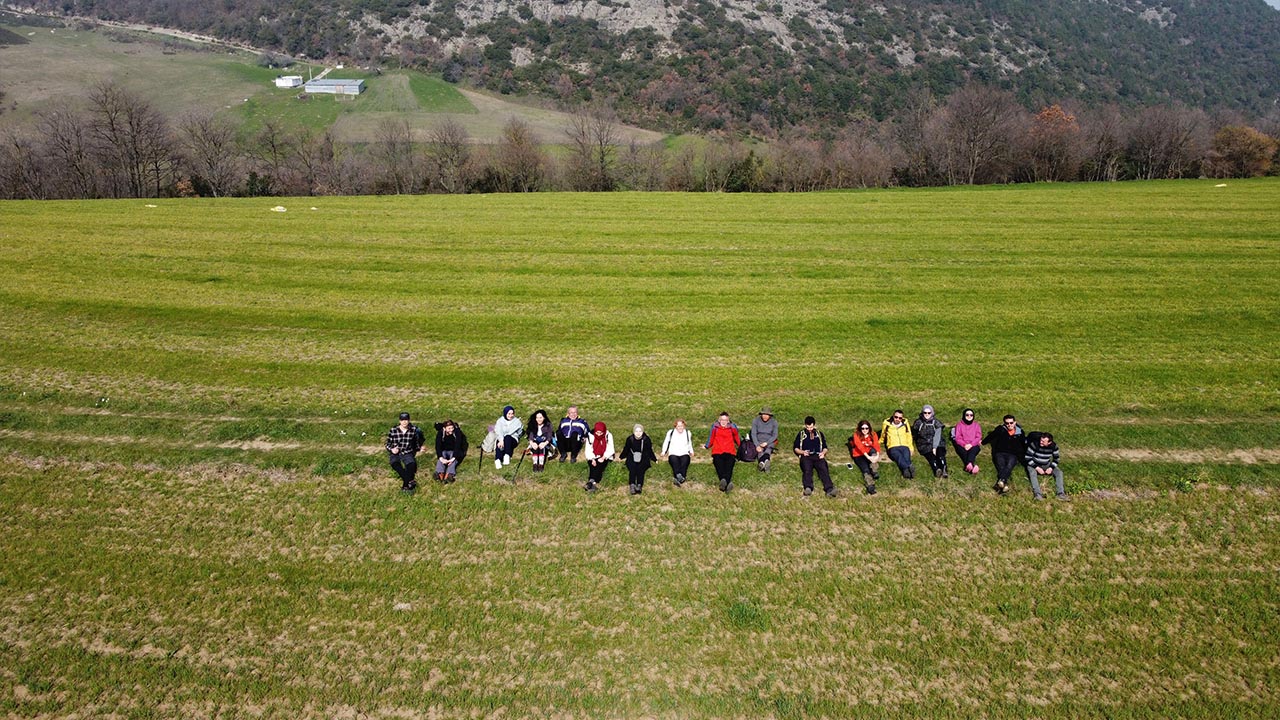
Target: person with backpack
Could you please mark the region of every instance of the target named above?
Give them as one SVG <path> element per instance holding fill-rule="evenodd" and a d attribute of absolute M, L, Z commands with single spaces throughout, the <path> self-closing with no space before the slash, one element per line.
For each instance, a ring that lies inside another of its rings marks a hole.
<path fill-rule="evenodd" d="M 494 430 L 496 441 L 494 450 L 495 456 L 495 469 L 501 470 L 505 466 L 509 464 L 511 456 L 517 446 L 524 430 L 523 423 L 516 417 L 514 408 L 509 405 L 504 407 L 502 417 L 494 423 Z"/>
<path fill-rule="evenodd" d="M 920 414 L 912 426 L 912 434 L 917 452 L 927 461 L 934 474 L 935 478 L 949 478 L 946 457 L 945 425 L 935 417 L 934 408 L 930 405 L 924 405 Z"/>
<path fill-rule="evenodd" d="M 965 462 L 964 467 L 965 471 L 975 475 L 980 471 L 976 461 L 981 449 L 983 435 L 981 424 L 976 421 L 975 411 L 971 408 L 965 408 L 962 413 L 962 418 L 952 429 L 950 434 L 953 445 L 958 457 Z"/>
<path fill-rule="evenodd" d="M 583 488 L 588 492 L 596 492 L 600 483 L 609 464 L 616 456 L 614 438 L 604 422 L 597 421 L 594 425 L 592 434 L 585 446 L 585 458 L 589 467 L 588 481 Z"/>
<path fill-rule="evenodd" d="M 731 421 L 727 411 L 720 414 L 716 423 L 712 425 L 707 443 L 703 447 L 710 450 L 713 462 L 719 481 L 719 489 L 726 493 L 733 489 L 732 477 L 737 458 L 738 449 L 742 442 L 738 428 Z"/>
<path fill-rule="evenodd" d="M 898 466 L 903 479 L 914 479 L 914 468 L 911 457 L 912 437 L 910 426 L 905 422 L 905 414 L 903 410 L 899 409 L 894 411 L 891 417 L 884 421 L 880 435 L 880 439 L 890 459 Z"/>
<path fill-rule="evenodd" d="M 1051 434 L 1046 432 L 1030 432 L 1027 436 L 1024 458 L 1026 472 L 1032 488 L 1034 500 L 1041 501 L 1044 497 L 1038 477 L 1051 475 L 1055 482 L 1055 491 L 1057 499 L 1063 501 L 1071 500 L 1065 491 L 1063 474 L 1059 465 L 1060 451 Z"/>
<path fill-rule="evenodd" d="M 435 478 L 443 484 L 450 484 L 456 480 L 456 474 L 466 456 L 468 448 L 467 438 L 458 425 L 452 419 L 447 419 L 443 422 L 434 424 L 437 432 L 435 443 L 435 452 L 437 459 L 435 467 Z"/>
<path fill-rule="evenodd" d="M 804 421 L 804 427 L 797 435 L 793 444 L 793 451 L 799 458 L 802 474 L 803 497 L 810 497 L 813 492 L 813 477 L 815 470 L 822 482 L 826 496 L 834 498 L 838 495 L 831 478 L 829 465 L 826 459 L 828 447 L 824 434 L 816 428 L 816 422 L 814 416 L 807 416 Z"/>
<path fill-rule="evenodd" d="M 876 482 L 879 478 L 878 465 L 882 457 L 880 453 L 880 443 L 878 434 L 873 430 L 870 422 L 864 419 L 859 421 L 855 432 L 847 441 L 852 461 L 862 473 L 863 477 L 865 490 L 868 495 L 876 494 Z"/>
<path fill-rule="evenodd" d="M 532 460 L 534 474 L 544 472 L 547 454 L 555 455 L 555 439 L 556 431 L 544 410 L 538 409 L 531 416 L 527 427 L 528 451 Z"/>
<path fill-rule="evenodd" d="M 770 406 L 764 406 L 752 422 L 750 434 L 750 441 L 756 450 L 756 461 L 760 472 L 768 472 L 770 465 L 770 459 L 779 438 L 779 428 Z"/>
<path fill-rule="evenodd" d="M 385 443 L 390 465 L 402 481 L 401 493 L 412 494 L 417 490 L 416 475 L 417 467 L 416 456 L 426 442 L 422 431 L 410 422 L 410 413 L 401 411 L 398 424 L 389 430 Z"/>
<path fill-rule="evenodd" d="M 1003 417 L 1002 425 L 992 429 L 982 440 L 982 445 L 991 445 L 993 462 L 996 468 L 997 480 L 993 488 L 999 495 L 1008 494 L 1012 471 L 1022 462 L 1025 452 L 1025 435 L 1012 414 Z"/>
<path fill-rule="evenodd" d="M 661 453 L 667 460 L 672 470 L 673 484 L 678 487 L 685 482 L 693 455 L 694 445 L 693 436 L 687 428 L 684 419 L 677 419 L 673 428 L 667 431 L 662 447 Z"/>
<path fill-rule="evenodd" d="M 637 495 L 642 493 L 645 476 L 652 463 L 657 461 L 652 442 L 641 424 L 636 424 L 633 429 L 633 433 L 624 443 L 622 455 L 629 473 L 630 494 Z"/>

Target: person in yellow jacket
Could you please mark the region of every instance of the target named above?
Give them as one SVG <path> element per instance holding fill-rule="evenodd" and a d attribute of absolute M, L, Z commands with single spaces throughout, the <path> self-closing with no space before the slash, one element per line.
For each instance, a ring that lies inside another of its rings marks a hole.
<path fill-rule="evenodd" d="M 880 437 L 882 445 L 889 457 L 898 467 L 904 479 L 914 479 L 914 468 L 912 462 L 912 452 L 913 440 L 910 427 L 905 420 L 905 413 L 901 408 L 893 412 L 892 416 L 884 421 Z"/>

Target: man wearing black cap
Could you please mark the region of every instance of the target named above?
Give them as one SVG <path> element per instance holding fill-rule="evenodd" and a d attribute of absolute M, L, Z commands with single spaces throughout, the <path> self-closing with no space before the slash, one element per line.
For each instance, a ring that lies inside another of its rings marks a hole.
<path fill-rule="evenodd" d="M 410 415 L 407 411 L 399 414 L 399 424 L 391 428 L 387 436 L 385 445 L 388 452 L 390 465 L 402 480 L 401 492 L 411 494 L 416 491 L 417 485 L 415 477 L 417 469 L 416 455 L 424 445 L 425 439 L 421 430 L 410 422 Z"/>
<path fill-rule="evenodd" d="M 824 434 L 816 429 L 814 416 L 807 416 L 804 421 L 804 429 L 797 434 L 793 446 L 794 453 L 799 457 L 802 473 L 803 496 L 808 497 L 813 493 L 813 474 L 816 469 L 827 497 L 837 497 L 837 492 L 831 478 L 826 456 L 828 449 Z"/>

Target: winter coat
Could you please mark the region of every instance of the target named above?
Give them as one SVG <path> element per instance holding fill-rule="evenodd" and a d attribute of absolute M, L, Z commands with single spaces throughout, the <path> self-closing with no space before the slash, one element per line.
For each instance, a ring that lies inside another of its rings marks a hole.
<path fill-rule="evenodd" d="M 441 457 L 444 451 L 450 450 L 454 451 L 454 458 L 460 463 L 465 459 L 468 449 L 468 441 L 461 428 L 455 425 L 452 437 L 448 437 L 443 433 L 444 423 L 436 423 L 435 428 L 437 432 L 435 442 L 435 452 L 437 457 Z"/>
<path fill-rule="evenodd" d="M 847 444 L 849 447 L 851 457 L 859 457 L 874 453 L 879 455 L 880 449 L 879 435 L 872 430 L 865 439 L 861 434 L 856 432 L 853 436 L 848 439 Z"/>
<path fill-rule="evenodd" d="M 980 424 L 976 421 L 969 423 L 961 421 L 956 424 L 952 429 L 951 435 L 954 442 L 961 448 L 967 444 L 974 446 L 982 444 L 982 429 Z"/>
<path fill-rule="evenodd" d="M 754 445 L 765 445 L 767 450 L 771 449 L 776 443 L 779 437 L 779 427 L 776 417 L 771 416 L 768 422 L 763 421 L 758 414 L 752 421 L 750 438 Z"/>
<path fill-rule="evenodd" d="M 629 469 L 640 469 L 647 470 L 653 462 L 657 461 L 652 442 L 648 435 L 644 434 L 638 439 L 632 434 L 627 437 L 623 447 L 622 456 Z M 639 453 L 639 461 L 635 460 L 635 453 Z"/>
<path fill-rule="evenodd" d="M 982 444 L 991 446 L 993 453 L 1015 454 L 1021 459 L 1025 450 L 1025 436 L 1020 425 L 1015 425 L 1015 433 L 1010 435 L 1005 426 L 1001 425 L 992 429 L 982 440 Z"/>
<path fill-rule="evenodd" d="M 904 421 L 901 426 L 894 427 L 890 420 L 885 419 L 880 435 L 881 441 L 886 449 L 902 446 L 910 449 L 913 445 L 912 435 L 910 426 Z"/>
<path fill-rule="evenodd" d="M 731 454 L 736 455 L 738 447 L 742 442 L 740 434 L 736 426 L 731 423 L 727 426 L 722 426 L 717 422 L 711 428 L 708 441 L 704 447 L 709 448 L 713 455 L 722 454 Z"/>
<path fill-rule="evenodd" d="M 935 417 L 927 418 L 921 413 L 913 423 L 912 430 L 916 449 L 919 453 L 924 454 L 935 452 L 944 446 L 945 436 L 945 425 Z"/>

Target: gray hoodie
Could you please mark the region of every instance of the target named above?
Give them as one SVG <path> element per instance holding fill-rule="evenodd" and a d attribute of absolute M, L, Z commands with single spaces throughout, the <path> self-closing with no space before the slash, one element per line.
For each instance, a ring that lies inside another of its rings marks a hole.
<path fill-rule="evenodd" d="M 775 416 L 770 416 L 770 419 L 766 422 L 762 419 L 760 415 L 756 415 L 751 424 L 751 442 L 756 445 L 764 445 L 771 448 L 779 436 L 779 427 Z"/>

